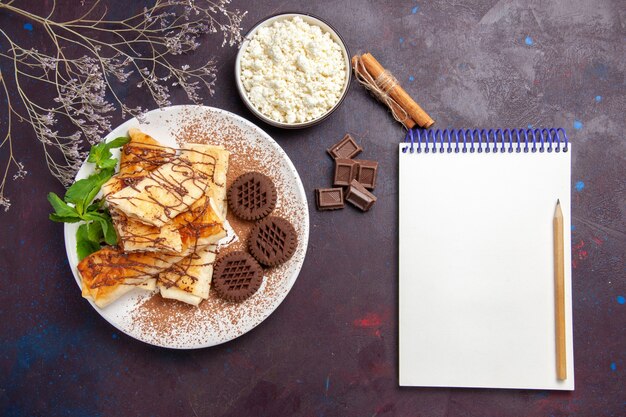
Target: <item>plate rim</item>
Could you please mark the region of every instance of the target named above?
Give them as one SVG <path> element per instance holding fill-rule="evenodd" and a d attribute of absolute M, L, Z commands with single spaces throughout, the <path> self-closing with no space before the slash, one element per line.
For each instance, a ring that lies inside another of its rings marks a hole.
<path fill-rule="evenodd" d="M 287 297 L 293 287 L 301 272 L 308 249 L 308 244 L 310 232 L 310 218 L 308 206 L 308 201 L 301 178 L 290 157 L 274 138 L 270 136 L 267 132 L 253 122 L 227 110 L 211 106 L 190 104 L 181 104 L 158 108 L 145 112 L 147 113 L 160 112 L 178 109 L 179 110 L 190 109 L 194 111 L 209 111 L 232 118 L 255 130 L 273 147 L 281 153 L 288 168 L 294 175 L 297 192 L 302 199 L 306 212 L 302 226 L 303 244 L 303 257 L 295 266 L 294 271 L 290 274 L 285 293 L 260 321 L 250 328 L 238 334 L 233 338 L 215 343 L 198 344 L 193 346 L 177 346 L 155 343 L 149 340 L 138 337 L 119 327 L 103 314 L 100 308 L 91 300 L 85 299 L 98 314 L 115 329 L 140 342 L 161 348 L 179 350 L 191 350 L 208 348 L 230 342 L 255 329 L 274 313 Z M 77 271 L 76 265 L 71 265 L 70 250 L 77 252 L 69 246 L 70 232 L 80 223 L 73 224 L 64 223 L 64 243 L 68 264 L 78 288 L 82 291 L 82 287 Z M 112 133 L 124 125 L 136 121 L 140 123 L 136 116 L 124 121 L 115 127 L 104 137 L 102 141 L 109 141 L 114 138 Z M 73 181 L 76 181 L 80 173 L 88 162 L 86 157 Z"/>

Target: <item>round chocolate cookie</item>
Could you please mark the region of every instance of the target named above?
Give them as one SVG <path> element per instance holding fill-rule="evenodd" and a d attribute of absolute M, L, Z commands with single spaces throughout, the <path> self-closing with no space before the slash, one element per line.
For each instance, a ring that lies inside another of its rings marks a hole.
<path fill-rule="evenodd" d="M 219 259 L 215 265 L 212 280 L 213 286 L 220 297 L 229 301 L 243 301 L 251 296 L 257 291 L 261 284 L 263 279 L 263 269 L 255 259 L 249 254 L 243 251 L 236 251 L 230 253 Z"/>
<path fill-rule="evenodd" d="M 275 208 L 277 197 L 275 186 L 270 178 L 258 172 L 249 172 L 240 176 L 233 182 L 228 191 L 228 202 L 234 214 L 245 220 L 257 220 L 266 216 Z"/>
<path fill-rule="evenodd" d="M 297 244 L 297 234 L 293 226 L 285 219 L 275 216 L 270 216 L 256 223 L 251 232 L 249 240 L 249 245 L 250 253 L 262 264 L 268 266 L 275 266 L 285 262 L 294 254 Z"/>

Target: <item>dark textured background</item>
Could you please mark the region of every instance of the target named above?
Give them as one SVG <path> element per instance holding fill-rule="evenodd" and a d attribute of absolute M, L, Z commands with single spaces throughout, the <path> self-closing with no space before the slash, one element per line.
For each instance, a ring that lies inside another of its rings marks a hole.
<path fill-rule="evenodd" d="M 46 172 L 39 145 L 26 125 L 18 125 L 14 135 L 16 151 L 29 170 L 27 178 L 6 187 L 14 205 L 9 213 L 0 215 L 0 414 L 54 416 L 162 415 L 167 416 L 524 416 L 626 416 L 626 368 L 625 204 L 626 6 L 623 0 L 503 1 L 264 1 L 236 2 L 237 7 L 249 10 L 243 29 L 265 16 L 282 11 L 307 11 L 329 20 L 345 38 L 352 52 L 370 51 L 391 70 L 442 127 L 490 127 L 563 126 L 572 140 L 573 269 L 576 390 L 572 392 L 466 389 L 400 389 L 397 383 L 397 145 L 404 131 L 354 82 L 343 106 L 322 125 L 301 131 L 281 131 L 262 125 L 285 149 L 300 173 L 310 199 L 311 231 L 308 254 L 299 278 L 288 297 L 272 316 L 250 333 L 223 346 L 195 351 L 173 351 L 148 346 L 121 334 L 104 321 L 79 294 L 65 258 L 61 225 L 47 221 L 46 192 L 63 190 Z M 330 184 L 331 161 L 323 151 L 349 131 L 366 147 L 362 157 L 381 161 L 378 203 L 367 215 L 352 209 L 320 214 L 312 205 L 312 189 Z M 216 56 L 221 67 L 215 96 L 206 98 L 205 104 L 227 109 L 256 122 L 237 97 L 233 78 L 234 48 L 219 48 L 220 38 L 212 37 L 190 61 Z M 42 27 L 24 28 L 26 20 L 0 13 L 0 25 L 26 46 L 44 37 Z M 142 2 L 104 1 L 117 17 L 143 9 Z M 66 0 L 59 3 L 60 17 L 72 15 L 79 2 Z M 176 95 L 173 103 L 184 103 L 183 95 Z"/>

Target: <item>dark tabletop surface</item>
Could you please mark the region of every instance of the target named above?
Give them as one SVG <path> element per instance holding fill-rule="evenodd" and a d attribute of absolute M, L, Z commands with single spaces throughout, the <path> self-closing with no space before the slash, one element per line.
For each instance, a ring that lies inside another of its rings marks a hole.
<path fill-rule="evenodd" d="M 66 260 L 61 225 L 48 221 L 47 191 L 63 189 L 46 171 L 39 145 L 26 124 L 17 125 L 15 145 L 30 174 L 23 180 L 9 183 L 6 191 L 14 204 L 9 212 L 0 214 L 0 414 L 8 416 L 108 416 L 113 415 L 184 416 L 626 416 L 626 290 L 624 261 L 626 236 L 625 213 L 626 6 L 621 0 L 521 1 L 263 1 L 235 1 L 236 6 L 250 11 L 244 22 L 245 31 L 262 17 L 282 11 L 306 11 L 327 19 L 343 35 L 352 53 L 371 51 L 437 121 L 437 127 L 564 127 L 573 143 L 572 186 L 573 301 L 576 390 L 572 392 L 513 390 L 398 388 L 397 144 L 403 137 L 403 129 L 355 82 L 341 108 L 321 125 L 301 131 L 283 131 L 261 124 L 246 110 L 235 90 L 233 70 L 236 48 L 219 48 L 220 37 L 210 37 L 190 60 L 218 59 L 220 74 L 214 97 L 206 97 L 205 104 L 229 110 L 259 124 L 281 144 L 298 169 L 309 198 L 311 231 L 307 256 L 295 286 L 276 312 L 253 331 L 223 346 L 193 351 L 175 351 L 149 346 L 124 335 L 105 322 L 79 293 Z M 377 204 L 366 215 L 350 208 L 335 212 L 316 212 L 313 203 L 313 188 L 329 185 L 332 164 L 324 150 L 350 131 L 366 149 L 364 156 L 381 162 Z M 12 20 L 12 36 L 26 44 L 39 36 L 42 27 L 21 28 L 26 21 L 0 14 L 0 28 Z M 117 16 L 143 9 L 143 2 L 104 1 Z M 59 2 L 60 18 L 80 3 L 68 0 Z M 186 103 L 181 93 L 172 102 Z M 114 125 L 123 120 L 118 112 Z"/>

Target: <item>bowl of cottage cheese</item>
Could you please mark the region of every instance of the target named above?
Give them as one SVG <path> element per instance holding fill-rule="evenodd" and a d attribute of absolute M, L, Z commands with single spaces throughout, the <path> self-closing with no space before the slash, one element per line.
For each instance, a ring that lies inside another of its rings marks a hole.
<path fill-rule="evenodd" d="M 347 93 L 351 76 L 350 56 L 347 48 L 341 37 L 330 25 L 319 18 L 306 14 L 286 13 L 272 16 L 258 23 L 249 31 L 241 45 L 236 59 L 235 75 L 238 91 L 247 107 L 259 118 L 269 124 L 283 128 L 302 128 L 314 125 L 325 119 L 340 105 Z"/>

